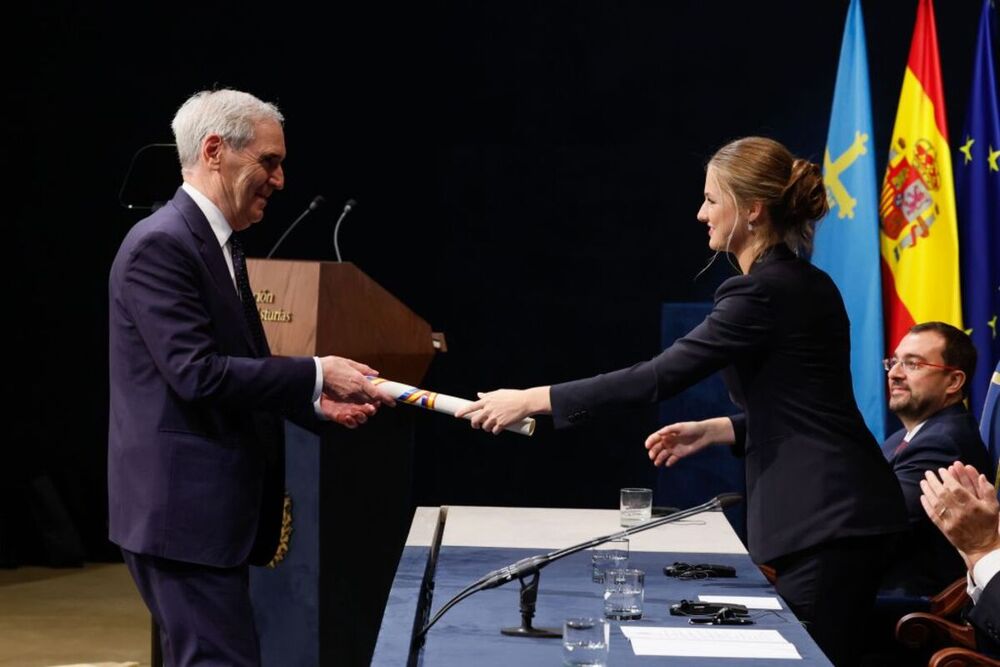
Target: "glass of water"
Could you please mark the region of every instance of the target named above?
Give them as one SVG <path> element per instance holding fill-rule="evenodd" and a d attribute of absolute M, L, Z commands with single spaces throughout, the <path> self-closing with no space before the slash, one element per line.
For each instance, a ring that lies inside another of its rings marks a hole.
<path fill-rule="evenodd" d="M 562 652 L 563 658 L 563 665 L 574 667 L 605 667 L 608 661 L 609 651 L 609 625 L 606 619 L 582 617 L 566 619 L 563 626 Z"/>
<path fill-rule="evenodd" d="M 628 567 L 629 551 L 629 538 L 619 538 L 607 542 L 594 548 L 591 552 L 592 580 L 595 583 L 603 584 L 605 580 L 605 572 L 610 569 L 622 569 Z"/>
<path fill-rule="evenodd" d="M 650 520 L 652 513 L 652 490 L 647 488 L 621 488 L 620 493 L 620 525 L 624 527 L 633 526 Z"/>
<path fill-rule="evenodd" d="M 605 575 L 604 610 L 605 617 L 616 620 L 637 620 L 642 618 L 644 591 L 644 574 L 642 570 L 626 568 L 620 569 L 608 570 Z"/>

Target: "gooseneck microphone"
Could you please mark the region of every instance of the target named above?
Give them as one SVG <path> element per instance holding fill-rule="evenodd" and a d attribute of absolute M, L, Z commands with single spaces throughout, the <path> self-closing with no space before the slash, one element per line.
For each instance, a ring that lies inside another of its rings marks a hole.
<path fill-rule="evenodd" d="M 296 226 L 296 225 L 310 213 L 316 210 L 325 203 L 325 198 L 321 195 L 316 195 L 305 210 L 299 215 L 277 241 L 266 256 L 267 259 L 271 258 L 274 253 L 288 235 Z"/>
<path fill-rule="evenodd" d="M 582 543 L 548 553 L 528 557 L 488 573 L 462 590 L 444 605 L 414 636 L 414 642 L 420 642 L 430 628 L 453 606 L 476 592 L 498 587 L 518 578 L 522 583 L 522 627 L 511 631 L 503 630 L 503 634 L 522 636 L 556 636 L 530 626 L 530 619 L 534 612 L 534 599 L 537 594 L 538 575 L 541 569 L 555 561 L 588 548 L 594 547 L 611 540 L 624 537 L 704 512 L 722 510 L 743 501 L 743 497 L 736 493 L 723 493 L 700 505 L 634 526 L 613 534 L 597 537 Z M 524 580 L 529 577 L 533 577 L 529 583 Z"/>
<path fill-rule="evenodd" d="M 346 216 L 357 204 L 356 200 L 352 198 L 347 201 L 335 225 L 333 239 L 337 263 L 342 262 L 339 248 L 338 237 L 340 225 Z"/>

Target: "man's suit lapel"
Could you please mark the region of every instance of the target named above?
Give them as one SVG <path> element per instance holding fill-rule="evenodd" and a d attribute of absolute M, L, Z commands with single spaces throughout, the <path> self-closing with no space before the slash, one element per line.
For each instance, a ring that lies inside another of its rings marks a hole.
<path fill-rule="evenodd" d="M 930 431 L 933 430 L 933 426 L 939 421 L 950 416 L 964 413 L 965 409 L 963 404 L 957 403 L 942 409 L 928 417 L 919 430 L 911 439 L 911 443 Z"/>
<path fill-rule="evenodd" d="M 948 416 L 965 412 L 964 406 L 960 403 L 946 407 L 930 416 L 923 424 L 907 445 L 907 447 L 912 447 L 914 442 L 929 431 L 937 421 Z M 887 440 L 883 449 L 887 454 L 887 459 L 892 461 L 895 456 L 903 452 L 906 448 L 900 449 L 899 447 L 902 442 L 905 435 L 905 428 L 895 434 Z M 893 444 L 890 450 L 890 444 Z"/>
<path fill-rule="evenodd" d="M 232 312 L 231 325 L 239 327 L 250 349 L 261 355 L 264 352 L 257 349 L 243 314 L 241 301 L 234 285 L 220 245 L 205 216 L 188 194 L 179 188 L 171 202 L 183 217 L 194 237 L 198 239 L 199 252 L 208 269 L 223 300 Z"/>

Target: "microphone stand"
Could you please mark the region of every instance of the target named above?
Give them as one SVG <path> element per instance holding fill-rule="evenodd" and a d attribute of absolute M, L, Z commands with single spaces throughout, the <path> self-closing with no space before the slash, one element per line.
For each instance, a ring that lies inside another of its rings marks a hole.
<path fill-rule="evenodd" d="M 519 626 L 501 628 L 501 634 L 509 636 L 548 638 L 557 638 L 563 636 L 559 628 L 535 627 L 531 624 L 535 613 L 539 583 L 540 573 L 536 570 L 528 581 L 525 576 L 520 576 L 519 580 L 521 588 L 519 609 L 521 616 L 521 625 Z"/>
<path fill-rule="evenodd" d="M 339 246 L 338 238 L 340 226 L 346 216 L 357 204 L 356 200 L 350 198 L 346 203 L 335 225 L 334 230 L 333 240 L 336 259 L 338 263 L 342 262 Z"/>
<path fill-rule="evenodd" d="M 141 147 L 133 154 L 118 194 L 119 204 L 129 210 L 144 210 L 155 211 L 166 203 L 166 199 L 135 204 L 126 202 L 125 195 L 140 156 L 150 149 L 175 149 L 177 144 L 171 143 L 150 143 Z M 163 159 L 152 163 L 147 160 L 145 169 L 140 169 L 140 174 L 146 179 L 150 178 L 152 174 L 150 166 L 164 164 Z M 172 157 L 168 162 L 176 166 L 176 153 L 171 150 Z"/>
<path fill-rule="evenodd" d="M 317 209 L 325 202 L 325 198 L 318 194 L 310 203 L 306 209 L 301 213 L 285 231 L 267 254 L 265 259 L 270 259 L 274 253 L 293 229 L 311 212 Z"/>
<path fill-rule="evenodd" d="M 631 527 L 615 533 L 595 538 L 582 543 L 540 555 L 531 556 L 487 574 L 461 591 L 445 604 L 414 637 L 414 644 L 421 642 L 430 628 L 454 605 L 477 592 L 501 586 L 517 578 L 521 584 L 520 607 L 522 623 L 519 627 L 501 629 L 502 634 L 510 636 L 539 637 L 558 637 L 562 634 L 556 630 L 532 627 L 531 620 L 534 615 L 537 598 L 539 574 L 541 569 L 555 561 L 588 548 L 597 546 L 613 539 L 621 538 L 708 511 L 721 510 L 742 501 L 742 495 L 734 493 L 724 493 L 700 505 Z"/>

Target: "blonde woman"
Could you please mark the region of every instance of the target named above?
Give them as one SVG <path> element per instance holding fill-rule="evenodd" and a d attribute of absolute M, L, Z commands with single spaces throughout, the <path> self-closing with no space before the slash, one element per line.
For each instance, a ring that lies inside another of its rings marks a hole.
<path fill-rule="evenodd" d="M 772 566 L 777 571 L 777 589 L 835 665 L 856 663 L 863 619 L 872 605 L 893 535 L 906 527 L 901 489 L 855 405 L 850 372 L 849 322 L 839 292 L 830 277 L 797 255 L 811 244 L 814 224 L 829 209 L 819 165 L 794 157 L 782 144 L 767 138 L 747 137 L 725 145 L 708 161 L 704 197 L 697 219 L 707 226 L 709 248 L 733 256 L 742 274 L 724 281 L 715 294 L 713 310 L 700 325 L 652 359 L 618 371 L 557 385 L 485 393 L 462 413 L 472 415 L 472 426 L 494 432 L 531 414 L 552 414 L 557 427 L 582 424 L 593 417 L 632 405 L 663 400 L 719 370 L 742 413 L 735 416 L 669 425 L 650 435 L 645 444 L 653 464 L 669 466 L 713 443 L 725 446 L 746 459 L 749 551 L 755 562 Z"/>

